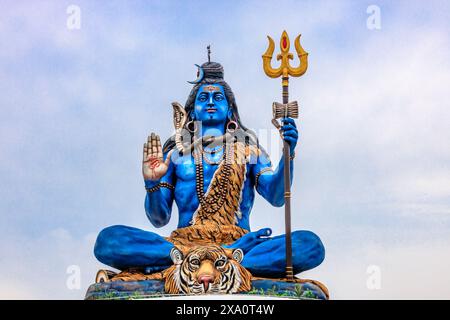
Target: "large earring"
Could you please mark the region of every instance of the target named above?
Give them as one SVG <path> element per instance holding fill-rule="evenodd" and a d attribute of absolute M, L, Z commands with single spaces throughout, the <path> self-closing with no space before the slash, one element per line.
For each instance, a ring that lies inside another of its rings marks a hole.
<path fill-rule="evenodd" d="M 195 120 L 192 120 L 188 122 L 187 121 L 186 126 L 187 130 L 191 133 L 195 133 L 197 130 L 197 123 L 196 125 Z"/>
<path fill-rule="evenodd" d="M 232 120 L 229 120 L 227 124 L 226 129 L 229 133 L 231 133 L 235 132 L 238 128 L 239 127 L 237 122 Z"/>

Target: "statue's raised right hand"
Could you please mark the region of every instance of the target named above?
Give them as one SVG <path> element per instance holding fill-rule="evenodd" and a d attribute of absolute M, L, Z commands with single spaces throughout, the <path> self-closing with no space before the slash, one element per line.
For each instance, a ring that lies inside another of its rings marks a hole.
<path fill-rule="evenodd" d="M 154 133 L 151 133 L 147 140 L 147 143 L 144 143 L 143 152 L 143 163 L 142 167 L 143 175 L 145 180 L 158 181 L 164 176 L 168 169 L 170 162 L 170 158 L 173 150 L 170 151 L 167 156 L 164 162 L 160 138 L 160 137 Z"/>

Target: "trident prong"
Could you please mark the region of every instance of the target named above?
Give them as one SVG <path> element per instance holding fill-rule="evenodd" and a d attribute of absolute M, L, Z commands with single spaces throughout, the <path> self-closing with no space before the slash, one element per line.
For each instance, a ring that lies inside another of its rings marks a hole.
<path fill-rule="evenodd" d="M 275 46 L 273 39 L 268 35 L 269 45 L 266 51 L 262 57 L 263 59 L 263 67 L 266 75 L 272 78 L 276 78 L 281 76 L 286 79 L 289 75 L 294 77 L 298 77 L 303 75 L 306 71 L 308 66 L 308 54 L 303 48 L 300 43 L 300 39 L 301 35 L 297 36 L 294 42 L 295 48 L 300 61 L 299 67 L 291 67 L 289 60 L 293 60 L 293 54 L 289 52 L 290 46 L 290 41 L 287 32 L 283 31 L 280 41 L 280 45 L 281 53 L 277 54 L 276 60 L 281 61 L 280 67 L 276 68 L 272 68 L 271 63 Z M 283 80 L 283 86 L 288 83 Z"/>
<path fill-rule="evenodd" d="M 308 54 L 303 48 L 300 43 L 300 40 L 301 34 L 296 37 L 294 43 L 298 57 L 300 61 L 300 65 L 298 67 L 294 68 L 289 65 L 289 74 L 296 77 L 302 76 L 306 71 L 308 66 Z"/>
<path fill-rule="evenodd" d="M 263 56 L 262 55 L 263 61 L 263 67 L 266 74 L 268 76 L 272 78 L 276 78 L 280 76 L 282 74 L 282 70 L 283 66 L 281 64 L 279 68 L 275 69 L 271 67 L 271 62 L 273 55 L 274 49 L 275 47 L 273 39 L 269 36 L 267 36 L 267 37 L 269 41 L 269 46 Z"/>

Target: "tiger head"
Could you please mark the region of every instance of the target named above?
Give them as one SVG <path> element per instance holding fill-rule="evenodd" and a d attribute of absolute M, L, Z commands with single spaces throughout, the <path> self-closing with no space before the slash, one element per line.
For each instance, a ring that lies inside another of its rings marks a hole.
<path fill-rule="evenodd" d="M 240 264 L 243 258 L 243 253 L 241 249 L 226 249 L 216 245 L 192 247 L 185 255 L 182 251 L 175 247 L 171 251 L 171 258 L 174 263 L 174 265 L 168 269 L 165 278 L 165 292 L 175 294 L 179 293 L 190 294 L 227 294 L 251 290 L 251 273 Z"/>

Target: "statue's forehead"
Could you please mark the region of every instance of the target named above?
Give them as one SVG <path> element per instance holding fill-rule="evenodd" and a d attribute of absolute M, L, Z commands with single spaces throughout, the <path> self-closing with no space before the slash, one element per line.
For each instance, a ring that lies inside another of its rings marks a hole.
<path fill-rule="evenodd" d="M 223 92 L 223 88 L 221 85 L 215 84 L 205 84 L 200 87 L 199 93 L 203 92 L 207 92 L 211 93 L 216 92 Z"/>

